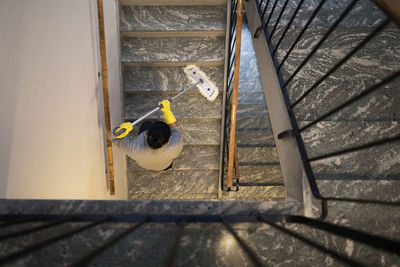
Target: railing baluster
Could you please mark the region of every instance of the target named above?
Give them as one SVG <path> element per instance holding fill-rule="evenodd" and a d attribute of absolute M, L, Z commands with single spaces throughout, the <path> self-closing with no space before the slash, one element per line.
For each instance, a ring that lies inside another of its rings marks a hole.
<path fill-rule="evenodd" d="M 265 24 L 264 29 L 266 29 L 266 31 L 270 20 L 271 19 L 273 14 L 278 2 L 278 0 L 275 0 L 275 2 L 270 13 L 268 18 Z"/>
<path fill-rule="evenodd" d="M 313 121 L 307 124 L 298 130 L 299 133 L 314 125 L 329 116 L 339 111 L 353 103 L 358 100 L 364 97 L 375 90 L 388 83 L 394 80 L 400 76 L 400 71 L 397 71 L 391 75 L 380 82 L 372 86 L 358 95 L 353 97 L 344 103 L 338 106 L 327 112 Z"/>
<path fill-rule="evenodd" d="M 261 16 L 261 20 L 263 20 L 263 18 L 267 10 L 270 0 L 267 1 Z"/>
<path fill-rule="evenodd" d="M 101 253 L 108 248 L 112 246 L 118 242 L 120 240 L 138 228 L 146 222 L 145 220 L 144 220 L 140 222 L 128 228 L 128 229 L 114 237 L 109 240 L 105 241 L 102 245 L 72 265 L 72 266 L 76 267 L 81 266 L 86 266 L 87 263 L 92 259 Z"/>
<path fill-rule="evenodd" d="M 296 16 L 302 5 L 304 1 L 305 0 L 301 0 L 292 16 L 286 27 L 277 44 L 274 49 L 272 57 L 273 56 L 275 55 L 278 48 L 282 41 L 288 30 L 292 24 Z"/>
<path fill-rule="evenodd" d="M 279 14 L 275 24 L 272 30 L 270 35 L 269 36 L 269 41 L 273 40 L 272 39 L 273 34 L 274 36 L 275 30 L 276 30 L 280 20 L 283 14 L 286 9 L 287 5 L 289 1 L 290 0 L 286 0 L 282 8 L 280 13 Z"/>
<path fill-rule="evenodd" d="M 279 71 L 282 66 L 291 53 L 303 35 L 305 31 L 306 31 L 313 20 L 326 1 L 327 0 L 322 0 L 314 11 L 310 18 L 309 19 L 306 24 L 301 31 L 290 48 L 281 62 L 278 68 Z"/>
<path fill-rule="evenodd" d="M 256 266 L 264 266 L 258 258 L 255 252 L 240 238 L 234 230 L 224 218 L 221 219 L 223 224 L 228 230 L 236 240 L 239 244 L 249 256 L 250 258 Z"/>
<path fill-rule="evenodd" d="M 292 109 L 303 99 L 317 87 L 327 78 L 350 58 L 367 43 L 378 33 L 382 30 L 390 23 L 390 19 L 387 19 L 382 23 L 372 32 L 359 44 L 348 54 L 343 58 L 333 67 L 323 76 L 319 79 L 306 91 L 291 105 L 290 109 Z"/>
<path fill-rule="evenodd" d="M 340 16 L 324 35 L 322 38 L 307 56 L 298 67 L 284 84 L 283 87 L 286 87 L 289 82 L 294 78 L 301 69 L 309 60 L 315 53 L 327 38 L 328 38 L 338 25 L 346 16 L 352 9 L 358 1 L 359 0 L 353 0 L 342 13 Z"/>

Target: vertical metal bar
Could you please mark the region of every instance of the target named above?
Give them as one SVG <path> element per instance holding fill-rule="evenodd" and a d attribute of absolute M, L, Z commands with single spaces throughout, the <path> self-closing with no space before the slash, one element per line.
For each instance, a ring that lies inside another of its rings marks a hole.
<path fill-rule="evenodd" d="M 265 6 L 261 16 L 261 20 L 263 21 L 263 18 L 267 10 L 270 0 L 268 0 Z"/>
<path fill-rule="evenodd" d="M 90 224 L 71 231 L 62 234 L 35 244 L 27 248 L 13 253 L 2 257 L 0 259 L 0 264 L 4 264 L 15 260 L 20 257 L 24 256 L 24 255 L 37 250 L 41 249 L 41 248 L 65 238 L 73 235 L 88 229 L 96 226 L 108 220 L 103 220 L 101 221 L 95 222 Z"/>
<path fill-rule="evenodd" d="M 270 19 L 271 19 L 276 7 L 278 0 L 275 0 L 275 2 L 270 13 L 268 18 L 264 27 L 264 29 L 267 29 Z"/>
<path fill-rule="evenodd" d="M 326 1 L 327 0 L 322 0 L 314 11 L 313 13 L 305 25 L 296 39 L 279 65 L 278 70 L 282 67 L 284 63 L 291 53 L 296 45 L 299 41 L 303 35 L 305 31 L 306 31 L 313 20 Z"/>
<path fill-rule="evenodd" d="M 353 0 L 342 13 L 340 16 L 324 35 L 322 38 L 302 62 L 293 73 L 286 81 L 282 87 L 286 87 L 289 82 L 295 77 L 300 70 L 308 61 L 315 53 L 323 43 L 330 35 L 335 29 L 338 25 L 346 16 L 352 9 L 354 6 L 358 1 L 359 0 Z"/>
<path fill-rule="evenodd" d="M 272 56 L 274 56 L 275 55 L 278 48 L 286 34 L 288 30 L 292 24 L 296 16 L 302 5 L 304 1 L 305 0 L 301 0 L 292 16 L 285 29 L 273 51 Z"/>
<path fill-rule="evenodd" d="M 224 157 L 225 149 L 225 138 L 226 116 L 226 96 L 228 89 L 228 77 L 229 73 L 228 64 L 229 51 L 230 37 L 230 33 L 226 30 L 225 43 L 224 68 L 224 87 L 222 101 L 221 127 L 220 136 L 220 148 L 219 163 L 218 186 L 218 199 L 222 198 L 223 181 L 225 172 L 224 173 L 225 163 Z M 231 14 L 232 6 L 231 7 L 232 2 L 228 0 L 226 4 L 226 9 L 227 13 L 226 20 L 226 26 L 231 25 L 231 16 L 228 15 Z"/>
<path fill-rule="evenodd" d="M 249 256 L 250 258 L 256 266 L 264 266 L 259 259 L 254 251 L 241 239 L 229 224 L 224 218 L 222 218 L 222 222 L 224 225 L 236 240 L 239 244 Z"/>
<path fill-rule="evenodd" d="M 75 263 L 71 265 L 77 267 L 80 266 L 87 266 L 86 264 L 92 259 L 101 253 L 108 248 L 112 246 L 118 242 L 120 240 L 138 228 L 146 222 L 145 220 L 144 220 L 140 222 L 128 228 L 128 229 L 114 237 L 109 240 L 105 241 L 101 246 L 97 248 L 81 259 Z"/>
<path fill-rule="evenodd" d="M 183 219 L 180 223 L 179 221 L 179 228 L 175 236 L 174 242 L 172 247 L 171 249 L 165 265 L 168 267 L 173 267 L 174 265 L 178 249 L 181 237 L 182 237 L 183 231 L 186 225 L 185 221 Z"/>
<path fill-rule="evenodd" d="M 324 75 L 320 78 L 306 91 L 290 106 L 290 109 L 292 109 L 303 99 L 317 87 L 335 71 L 341 66 L 359 50 L 374 37 L 378 33 L 390 23 L 390 19 L 387 19 L 382 23 L 372 32 L 360 43 L 349 53 L 343 58 L 333 67 Z"/>
<path fill-rule="evenodd" d="M 271 42 L 272 38 L 272 37 L 275 32 L 275 30 L 276 30 L 280 20 L 283 14 L 286 9 L 287 5 L 289 1 L 290 0 L 286 0 L 281 10 L 280 14 L 279 14 L 275 24 L 272 30 L 270 36 L 269 34 L 269 39 Z"/>
<path fill-rule="evenodd" d="M 237 108 L 238 88 L 239 77 L 240 57 L 241 39 L 242 29 L 242 20 L 243 4 L 242 0 L 239 0 L 238 4 L 237 21 L 236 45 L 235 54 L 234 75 L 233 84 L 232 103 L 231 120 L 230 137 L 229 150 L 234 152 L 234 148 L 236 141 L 235 135 L 236 127 L 236 118 Z M 227 185 L 228 189 L 232 186 L 233 170 L 234 158 L 234 154 L 230 152 L 229 156 L 228 167 L 228 180 Z"/>
<path fill-rule="evenodd" d="M 109 98 L 108 80 L 107 65 L 106 49 L 105 36 L 104 23 L 103 4 L 102 0 L 97 0 L 98 20 L 99 35 L 100 49 L 102 76 L 103 97 L 104 105 L 105 127 L 105 134 L 107 149 L 107 171 L 108 179 L 109 183 L 110 195 L 115 195 L 114 167 L 113 163 L 112 144 L 109 135 L 111 127 L 111 120 Z"/>
<path fill-rule="evenodd" d="M 349 99 L 349 100 L 342 104 L 332 109 L 324 114 L 313 121 L 305 125 L 297 131 L 300 133 L 306 129 L 314 125 L 329 116 L 348 106 L 358 100 L 364 97 L 375 90 L 388 83 L 394 80 L 400 76 L 400 70 L 399 70 L 384 79 L 380 82 L 372 86 L 364 91 L 360 94 Z"/>

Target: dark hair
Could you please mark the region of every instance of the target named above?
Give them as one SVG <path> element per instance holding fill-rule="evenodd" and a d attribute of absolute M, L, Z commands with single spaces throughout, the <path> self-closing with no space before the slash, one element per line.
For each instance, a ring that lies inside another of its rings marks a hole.
<path fill-rule="evenodd" d="M 169 125 L 164 122 L 160 121 L 155 121 L 150 127 L 148 131 L 147 139 L 147 143 L 151 148 L 156 149 L 161 147 L 168 142 L 169 139 L 171 135 L 171 131 Z"/>

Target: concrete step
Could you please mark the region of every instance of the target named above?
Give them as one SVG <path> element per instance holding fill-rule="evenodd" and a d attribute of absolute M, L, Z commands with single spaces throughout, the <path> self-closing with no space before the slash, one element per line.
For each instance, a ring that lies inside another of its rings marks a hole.
<path fill-rule="evenodd" d="M 260 129 L 254 129 L 250 130 L 244 129 L 237 129 L 236 136 L 237 144 L 239 147 L 244 146 L 252 146 L 254 147 L 258 146 L 262 147 L 264 146 L 271 147 L 275 145 L 272 129 L 262 128 Z"/>
<path fill-rule="evenodd" d="M 239 167 L 240 175 L 239 184 L 244 184 L 256 186 L 256 185 L 260 186 L 271 185 L 278 185 L 283 186 L 283 179 L 281 171 L 279 164 L 273 165 L 250 166 L 240 165 Z"/>
<path fill-rule="evenodd" d="M 173 5 L 173 6 L 180 5 L 188 6 L 189 5 L 197 5 L 195 6 L 202 5 L 226 5 L 226 0 L 149 0 L 145 1 L 139 0 L 120 0 L 120 3 L 123 5 L 145 6 Z"/>
<path fill-rule="evenodd" d="M 221 119 L 221 105 L 222 95 L 220 94 L 215 101 L 211 102 L 199 93 L 195 91 L 191 92 L 188 92 L 182 95 L 171 104 L 171 109 L 177 119 L 184 118 L 204 118 Z M 140 118 L 142 116 L 157 107 L 159 102 L 165 99 L 169 99 L 175 95 L 175 93 L 169 93 L 148 92 L 144 93 L 125 94 L 125 99 L 124 114 L 126 119 Z M 150 118 L 163 118 L 163 114 L 161 111 L 153 114 Z"/>
<path fill-rule="evenodd" d="M 318 178 L 334 177 L 338 175 L 342 175 L 351 179 L 383 179 L 387 178 L 400 177 L 400 142 L 393 142 L 393 143 L 346 154 L 316 161 L 311 164 L 315 173 Z"/>
<path fill-rule="evenodd" d="M 238 147 L 238 153 L 239 161 L 241 165 L 253 166 L 264 165 L 275 165 L 280 162 L 279 161 L 278 156 L 276 150 L 276 148 L 272 147 Z"/>
<path fill-rule="evenodd" d="M 264 200 L 281 201 L 285 200 L 286 195 L 284 186 L 240 186 L 238 191 L 223 192 L 223 199 L 247 200 Z"/>
<path fill-rule="evenodd" d="M 132 199 L 204 199 L 205 194 L 209 200 L 211 194 L 215 194 L 215 198 L 217 197 L 218 187 L 218 170 L 209 170 L 202 169 L 198 170 L 179 170 L 157 171 L 148 171 L 128 170 L 129 198 Z"/>
<path fill-rule="evenodd" d="M 166 67 L 164 66 L 125 66 L 123 69 L 123 89 L 125 92 L 138 91 L 161 91 L 165 92 L 165 91 L 177 93 L 183 88 L 189 87 L 192 83 L 187 77 L 183 70 L 183 67 L 173 66 Z M 220 93 L 222 94 L 223 86 L 224 85 L 223 76 L 224 71 L 222 66 L 213 66 L 209 67 L 200 67 L 199 69 L 205 73 L 211 82 L 212 81 L 218 88 Z M 195 87 L 192 91 L 199 91 Z"/>
<path fill-rule="evenodd" d="M 244 92 L 240 90 L 238 92 L 238 104 L 259 104 L 263 105 L 267 104 L 265 102 L 264 92 L 262 90 L 260 91 L 256 91 Z"/>
<path fill-rule="evenodd" d="M 146 65 L 146 62 L 160 62 L 168 64 L 176 62 L 184 62 L 184 63 L 201 61 L 206 62 L 224 62 L 224 44 L 225 42 L 223 37 L 162 37 L 158 38 L 154 37 L 143 38 L 125 37 L 121 37 L 121 59 L 123 63 L 136 63 L 140 65 Z"/>
<path fill-rule="evenodd" d="M 265 104 L 238 104 L 237 111 L 237 116 L 240 117 L 264 117 L 268 116 L 267 108 Z"/>
<path fill-rule="evenodd" d="M 120 32 L 158 32 L 181 31 L 189 31 L 204 32 L 205 35 L 208 32 L 219 32 L 220 35 L 224 35 L 225 29 L 225 17 L 226 10 L 225 6 L 171 6 L 162 5 L 160 6 L 122 6 L 120 16 L 121 21 L 120 26 Z"/>
<path fill-rule="evenodd" d="M 237 128 L 240 132 L 241 129 L 249 130 L 254 129 L 271 129 L 270 121 L 268 116 L 260 116 L 256 117 L 248 116 L 242 115 L 244 116 L 238 116 L 237 119 Z"/>
<path fill-rule="evenodd" d="M 219 170 L 219 155 L 220 147 L 217 145 L 184 145 L 183 149 L 179 157 L 174 160 L 172 171 L 173 170 L 207 169 L 210 170 Z M 128 157 L 127 166 L 128 170 L 132 171 L 135 170 L 143 170 L 136 162 Z"/>
<path fill-rule="evenodd" d="M 189 118 L 187 119 L 178 119 L 177 123 L 183 139 L 184 145 L 220 145 L 220 138 L 221 120 L 217 119 L 197 119 Z M 136 136 L 140 127 L 140 123 L 130 134 L 132 137 Z"/>

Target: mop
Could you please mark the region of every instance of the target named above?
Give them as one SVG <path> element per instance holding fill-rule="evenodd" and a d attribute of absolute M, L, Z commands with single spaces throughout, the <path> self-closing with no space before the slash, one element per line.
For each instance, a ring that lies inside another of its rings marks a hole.
<path fill-rule="evenodd" d="M 184 71 L 189 79 L 194 83 L 187 88 L 182 90 L 182 91 L 170 99 L 168 101 L 172 102 L 177 98 L 186 92 L 197 86 L 200 92 L 205 98 L 211 102 L 215 100 L 218 95 L 219 91 L 215 84 L 210 81 L 204 72 L 200 71 L 195 65 L 189 65 L 184 68 Z M 160 105 L 154 109 L 141 117 L 132 123 L 129 122 L 121 124 L 120 126 L 113 129 L 113 133 L 116 138 L 122 138 L 129 134 L 130 131 L 132 131 L 134 125 L 136 125 L 141 122 L 154 113 L 163 108 L 164 106 Z"/>

